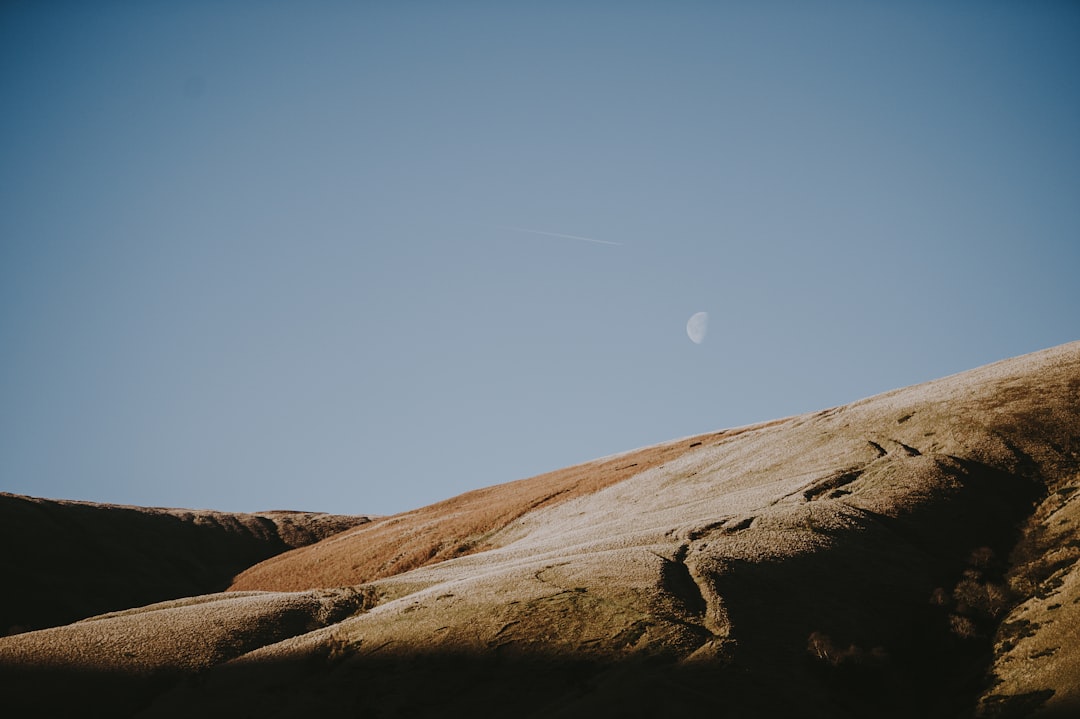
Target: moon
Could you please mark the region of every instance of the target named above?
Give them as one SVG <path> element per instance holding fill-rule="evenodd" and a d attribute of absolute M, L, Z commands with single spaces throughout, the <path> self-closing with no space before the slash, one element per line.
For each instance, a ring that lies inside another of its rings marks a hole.
<path fill-rule="evenodd" d="M 701 344 L 704 340 L 707 333 L 708 325 L 708 313 L 703 311 L 693 314 L 687 322 L 686 329 L 689 339 L 696 344 Z"/>

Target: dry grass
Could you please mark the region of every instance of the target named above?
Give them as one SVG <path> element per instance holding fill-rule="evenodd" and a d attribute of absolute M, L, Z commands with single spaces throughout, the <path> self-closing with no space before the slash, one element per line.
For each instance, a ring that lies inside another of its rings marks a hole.
<path fill-rule="evenodd" d="M 0 638 L 0 696 L 4 697 L 4 715 L 14 717 L 92 716 L 135 716 L 150 697 L 187 675 L 196 674 L 257 648 L 334 623 L 365 608 L 371 599 L 362 592 L 343 589 L 292 594 L 278 593 L 229 593 L 201 597 L 198 601 L 180 600 L 97 617 L 65 626 Z M 213 712 L 201 712 L 199 716 L 220 716 Z M 102 695 L 110 697 L 107 702 L 96 702 Z"/>
<path fill-rule="evenodd" d="M 362 584 L 351 591 L 227 595 L 123 613 L 57 630 L 0 639 L 0 650 L 44 690 L 99 706 L 144 690 L 146 716 L 256 715 L 431 716 L 489 713 L 546 716 L 643 716 L 970 717 L 991 673 L 1000 681 L 982 699 L 983 715 L 998 716 L 1041 706 L 1066 716 L 1079 705 L 1080 650 L 1080 490 L 1080 349 L 1074 344 L 760 428 L 680 440 L 463 496 L 358 528 L 252 568 L 245 585 L 280 588 Z M 128 678 L 111 690 L 97 688 L 95 674 L 75 693 L 55 666 L 114 668 Z M 131 674 L 142 669 L 199 673 L 169 687 Z M 37 701 L 40 696 L 0 668 L 0 694 Z M 158 663 L 140 664 L 142 644 L 155 648 Z M 1018 549 L 1016 528 L 1025 517 L 1033 525 Z M 1033 515 L 1035 488 L 1045 500 Z"/>
<path fill-rule="evenodd" d="M 253 567 L 237 576 L 229 590 L 295 591 L 319 587 L 351 586 L 399 574 L 419 567 L 493 548 L 488 537 L 524 514 L 596 492 L 645 471 L 671 461 L 700 446 L 777 423 L 771 422 L 712 433 L 646 448 L 525 479 L 470 492 L 423 508 L 394 516 L 334 536 L 315 545 L 279 555 Z"/>
<path fill-rule="evenodd" d="M 0 639 L 0 669 L 51 659 L 50 666 L 102 671 L 121 669 L 138 672 L 148 672 L 162 669 L 199 670 L 232 658 L 258 647 L 337 621 L 365 607 L 364 593 L 348 589 L 294 593 L 226 593 L 206 596 L 195 602 L 186 599 L 161 603 L 138 609 L 112 613 L 63 626 Z M 199 641 L 190 641 L 195 632 Z"/>
<path fill-rule="evenodd" d="M 994 638 L 994 657 L 991 669 L 993 683 L 982 699 L 979 716 L 1024 716 L 1041 708 L 1047 716 L 1072 716 L 1080 713 L 1080 653 L 1073 648 L 1080 646 L 1080 481 L 1080 475 L 1072 475 L 1067 486 L 1056 488 L 1041 502 L 1024 528 L 1024 534 L 1011 556 L 1005 579 L 1013 604 L 1002 618 Z"/>

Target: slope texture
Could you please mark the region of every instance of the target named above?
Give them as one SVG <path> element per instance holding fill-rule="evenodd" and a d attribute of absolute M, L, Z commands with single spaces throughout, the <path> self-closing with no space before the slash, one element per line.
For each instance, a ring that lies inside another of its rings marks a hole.
<path fill-rule="evenodd" d="M 545 716 L 670 716 L 685 712 L 725 716 L 855 717 L 1067 716 L 1080 710 L 1077 633 L 1077 488 L 1080 484 L 1080 343 L 1074 343 L 829 410 L 650 448 L 523 482 L 495 487 L 350 531 L 258 566 L 238 579 L 235 590 L 350 585 L 349 589 L 235 594 L 238 626 L 236 646 L 223 651 L 220 612 L 229 594 L 197 600 L 186 609 L 183 638 L 165 628 L 175 605 L 0 640 L 0 670 L 19 668 L 15 702 L 87 672 L 104 681 L 90 693 L 97 707 L 123 700 L 146 716 L 237 715 L 290 716 L 299 711 L 371 716 L 500 715 Z M 148 669 L 122 653 L 130 636 L 161 660 Z M 294 607 L 313 620 L 295 621 L 264 607 Z M 92 658 L 70 648 L 95 646 Z"/>

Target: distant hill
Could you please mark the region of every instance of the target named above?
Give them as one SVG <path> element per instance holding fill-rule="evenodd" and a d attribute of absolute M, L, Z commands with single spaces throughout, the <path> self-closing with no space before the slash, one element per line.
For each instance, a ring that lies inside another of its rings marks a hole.
<path fill-rule="evenodd" d="M 678 715 L 820 717 L 1062 717 L 1080 715 L 1080 341 L 815 413 L 678 440 L 529 479 L 472 492 L 436 505 L 363 524 L 253 566 L 237 576 L 230 591 L 178 600 L 0 639 L 0 688 L 8 706 L 26 711 L 151 716 L 442 716 L 649 717 Z"/>
<path fill-rule="evenodd" d="M 273 555 L 320 540 L 338 532 L 365 523 L 370 518 L 306 512 L 268 512 L 253 514 L 134 507 L 42 499 L 0 492 L 0 568 L 8 590 L 0 594 L 0 635 L 61 625 L 101 613 L 141 606 L 159 601 L 220 591 L 226 588 L 238 572 Z"/>

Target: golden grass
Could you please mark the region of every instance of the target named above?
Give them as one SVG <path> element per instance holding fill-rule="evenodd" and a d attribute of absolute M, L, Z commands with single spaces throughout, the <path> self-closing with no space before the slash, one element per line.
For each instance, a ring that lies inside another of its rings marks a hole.
<path fill-rule="evenodd" d="M 340 534 L 319 543 L 279 555 L 246 570 L 236 577 L 229 591 L 263 590 L 294 591 L 323 587 L 350 586 L 402 573 L 422 566 L 495 548 L 486 538 L 528 512 L 552 506 L 596 492 L 672 460 L 705 443 L 710 443 L 784 421 L 776 421 L 711 433 L 638 450 L 517 481 L 480 489 L 413 511 L 395 515 Z"/>

